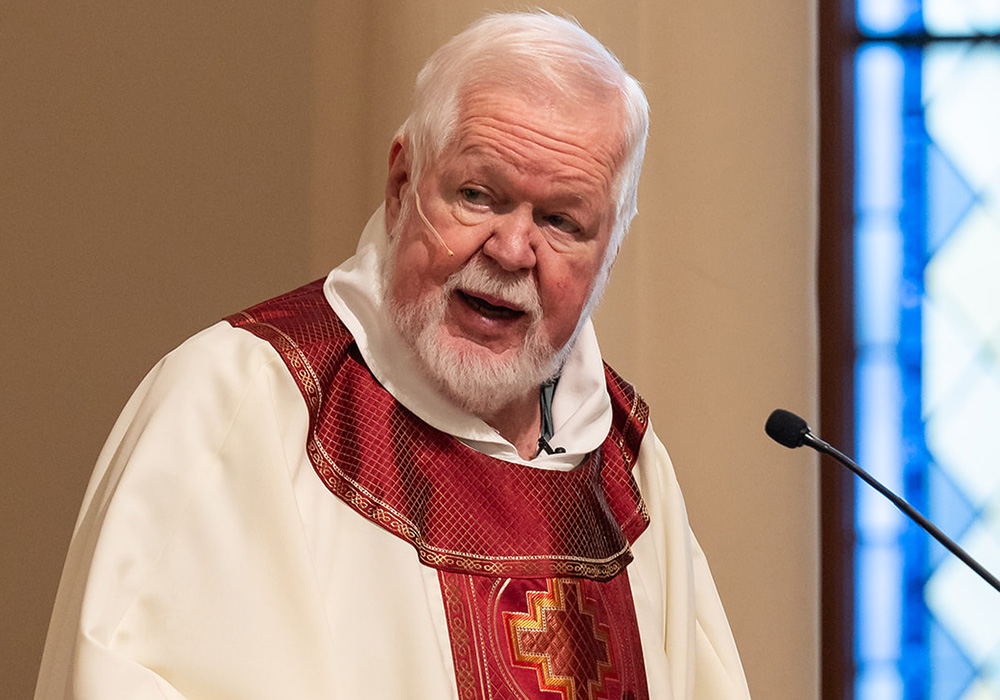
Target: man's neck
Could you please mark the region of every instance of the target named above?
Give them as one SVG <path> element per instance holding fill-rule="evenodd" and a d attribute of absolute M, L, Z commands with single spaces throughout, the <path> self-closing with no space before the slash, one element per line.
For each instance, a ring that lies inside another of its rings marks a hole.
<path fill-rule="evenodd" d="M 529 460 L 534 458 L 538 453 L 539 437 L 541 433 L 541 413 L 537 391 L 518 401 L 509 404 L 490 416 L 482 416 L 484 421 L 499 432 L 501 436 L 513 445 L 522 459 Z"/>

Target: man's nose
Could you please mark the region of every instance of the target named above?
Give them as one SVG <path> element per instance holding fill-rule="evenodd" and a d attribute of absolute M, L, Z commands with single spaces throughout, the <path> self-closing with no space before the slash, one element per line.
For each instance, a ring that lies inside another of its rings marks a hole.
<path fill-rule="evenodd" d="M 529 207 L 523 206 L 490 218 L 490 235 L 483 245 L 483 252 L 492 259 L 503 269 L 510 272 L 532 268 L 536 263 L 535 248 L 535 241 L 538 235 L 537 227 Z"/>

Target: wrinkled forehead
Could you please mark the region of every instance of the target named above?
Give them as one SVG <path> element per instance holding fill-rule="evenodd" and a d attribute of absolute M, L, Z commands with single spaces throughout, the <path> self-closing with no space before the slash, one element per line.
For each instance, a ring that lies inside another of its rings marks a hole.
<path fill-rule="evenodd" d="M 456 94 L 458 117 L 472 105 L 480 105 L 495 100 L 510 98 L 520 101 L 534 110 L 556 112 L 567 115 L 577 115 L 581 120 L 598 113 L 605 122 L 606 128 L 613 128 L 624 142 L 625 114 L 625 99 L 620 89 L 603 81 L 557 79 L 552 76 L 510 75 L 501 74 L 488 78 L 477 78 L 460 87 Z"/>
<path fill-rule="evenodd" d="M 487 143 L 502 149 L 514 159 L 522 159 L 526 168 L 542 151 L 559 161 L 566 160 L 577 164 L 581 167 L 600 170 L 599 176 L 614 179 L 622 168 L 626 153 L 625 120 L 622 95 L 610 89 L 595 91 L 568 91 L 542 87 L 479 82 L 463 89 L 458 98 L 456 118 L 445 146 L 446 150 L 481 148 Z"/>

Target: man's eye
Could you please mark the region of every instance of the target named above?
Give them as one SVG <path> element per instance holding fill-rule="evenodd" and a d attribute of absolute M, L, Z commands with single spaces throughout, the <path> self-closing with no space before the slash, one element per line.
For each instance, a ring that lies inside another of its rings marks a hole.
<path fill-rule="evenodd" d="M 544 218 L 547 225 L 553 228 L 566 233 L 576 233 L 580 228 L 572 220 L 560 215 L 549 215 Z"/>
<path fill-rule="evenodd" d="M 462 188 L 460 191 L 461 196 L 467 203 L 479 205 L 486 204 L 488 199 L 485 193 L 475 188 Z"/>

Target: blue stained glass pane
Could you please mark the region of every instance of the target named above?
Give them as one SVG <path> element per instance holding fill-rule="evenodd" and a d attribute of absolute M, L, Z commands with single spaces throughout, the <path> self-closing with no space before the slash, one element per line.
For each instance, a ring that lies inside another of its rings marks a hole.
<path fill-rule="evenodd" d="M 902 80 L 904 64 L 901 51 L 893 46 L 876 44 L 861 49 L 856 56 L 855 100 L 856 112 L 855 148 L 856 152 L 855 196 L 857 213 L 862 217 L 880 215 L 897 218 L 902 204 L 901 155 L 903 146 L 902 119 Z"/>
<path fill-rule="evenodd" d="M 996 43 L 949 43 L 926 49 L 925 74 L 926 123 L 928 131 L 964 181 L 978 194 L 996 194 L 1000 173 L 996 159 L 1000 149 L 1000 93 L 996 90 L 1000 82 L 1000 52 Z"/>
<path fill-rule="evenodd" d="M 877 665 L 859 670 L 856 686 L 856 698 L 869 698 L 881 700 L 904 700 L 904 688 L 899 672 L 894 665 Z"/>
<path fill-rule="evenodd" d="M 855 206 L 858 219 L 855 236 L 856 261 L 855 306 L 856 311 L 855 336 L 862 347 L 896 343 L 898 339 L 898 300 L 899 280 L 902 270 L 902 234 L 899 223 L 902 200 L 901 178 L 902 126 L 901 90 L 902 58 L 898 50 L 887 46 L 872 46 L 859 51 L 856 62 L 856 109 L 857 113 Z"/>
<path fill-rule="evenodd" d="M 954 539 L 960 540 L 979 514 L 965 494 L 954 482 L 950 475 L 938 465 L 932 465 L 929 469 L 929 487 L 930 493 L 929 516 L 941 529 Z M 941 547 L 934 550 L 931 559 L 931 568 L 935 568 L 945 558 L 952 555 Z"/>
<path fill-rule="evenodd" d="M 1000 598 L 996 591 L 955 558 L 945 558 L 933 573 L 927 587 L 927 607 L 943 630 L 947 631 L 961 653 L 979 668 L 995 667 L 998 661 L 997 653 L 1000 648 L 1000 625 L 996 624 L 1000 616 Z M 995 535 L 996 523 L 987 519 L 979 522 L 960 539 L 959 543 L 987 568 L 994 570 L 1000 558 L 1000 544 Z M 989 685 L 995 684 L 992 679 L 982 678 Z M 1000 686 L 995 689 L 1000 694 Z"/>
<path fill-rule="evenodd" d="M 863 429 L 858 431 L 856 452 L 859 460 L 870 473 L 894 491 L 901 491 L 903 486 L 902 462 L 904 457 L 900 419 L 902 411 L 903 389 L 899 365 L 894 346 L 889 348 L 879 347 L 871 348 L 859 356 L 855 367 L 858 401 L 856 420 Z M 859 484 L 856 513 L 859 528 L 897 531 L 895 509 L 880 496 L 863 484 Z"/>
<path fill-rule="evenodd" d="M 856 616 L 862 621 L 875 617 L 884 617 L 882 610 L 900 610 L 901 600 L 900 574 L 903 554 L 893 541 L 885 544 L 871 544 L 865 547 L 856 564 L 857 584 L 865 588 L 866 594 L 857 601 Z M 897 664 L 901 654 L 901 636 L 900 619 L 895 619 L 880 625 L 860 625 L 856 639 L 858 655 L 869 668 Z"/>
<path fill-rule="evenodd" d="M 946 240 L 976 201 L 976 194 L 948 157 L 936 145 L 930 144 L 928 152 L 928 247 L 932 253 Z"/>
<path fill-rule="evenodd" d="M 930 646 L 931 654 L 938 672 L 931 675 L 930 700 L 960 700 L 976 677 L 976 667 L 957 645 L 952 637 L 936 623 L 931 624 Z"/>
<path fill-rule="evenodd" d="M 1000 31 L 1000 3 L 993 0 L 923 0 L 923 16 L 927 31 L 933 35 L 951 36 L 971 34 L 990 34 Z"/>
<path fill-rule="evenodd" d="M 920 0 L 857 0 L 856 7 L 856 20 L 860 31 L 864 34 L 874 36 L 915 33 L 921 31 L 923 26 Z"/>
<path fill-rule="evenodd" d="M 855 337 L 861 347 L 886 346 L 894 348 L 899 338 L 899 323 L 898 314 L 902 269 L 902 235 L 898 221 L 898 215 L 869 213 L 858 222 L 855 239 L 856 259 Z"/>

